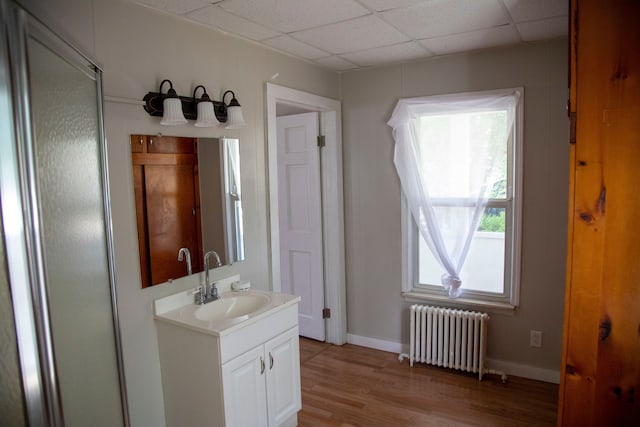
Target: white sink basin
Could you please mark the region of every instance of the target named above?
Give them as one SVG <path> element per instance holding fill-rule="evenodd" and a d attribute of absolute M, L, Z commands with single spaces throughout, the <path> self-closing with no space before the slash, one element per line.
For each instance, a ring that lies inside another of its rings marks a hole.
<path fill-rule="evenodd" d="M 213 301 L 202 305 L 194 304 L 193 290 L 181 292 L 154 301 L 154 316 L 157 321 L 167 322 L 184 327 L 217 336 L 225 335 L 246 325 L 258 321 L 277 310 L 281 310 L 300 301 L 300 297 L 291 295 L 266 291 L 252 290 L 245 292 L 226 291 L 230 286 L 224 286 L 221 291 L 219 300 Z"/>
<path fill-rule="evenodd" d="M 198 320 L 207 321 L 217 321 L 235 319 L 239 317 L 246 316 L 259 310 L 267 305 L 271 298 L 266 294 L 249 293 L 247 294 L 239 294 L 231 296 L 225 296 L 220 299 L 200 306 L 195 310 L 194 315 Z"/>

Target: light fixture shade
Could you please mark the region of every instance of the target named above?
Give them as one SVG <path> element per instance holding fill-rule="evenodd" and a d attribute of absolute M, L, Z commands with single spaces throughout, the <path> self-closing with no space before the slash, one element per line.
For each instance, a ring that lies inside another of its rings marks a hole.
<path fill-rule="evenodd" d="M 228 105 L 225 104 L 226 107 L 227 117 L 225 129 L 235 129 L 243 127 L 246 125 L 243 116 L 240 104 L 235 96 L 234 92 L 228 89 L 223 95 L 222 100 L 223 104 L 225 103 L 226 95 L 231 93 L 231 100 Z"/>
<path fill-rule="evenodd" d="M 227 120 L 225 128 L 228 129 L 236 129 L 244 127 L 246 124 L 243 117 L 242 111 L 240 105 L 236 106 L 229 106 L 227 109 Z"/>
<path fill-rule="evenodd" d="M 218 125 L 220 123 L 215 115 L 213 102 L 209 101 L 201 101 L 197 103 L 197 120 L 194 125 L 197 127 L 210 127 Z"/>
<path fill-rule="evenodd" d="M 160 123 L 161 125 L 172 126 L 186 124 L 187 122 L 182 110 L 182 104 L 179 98 L 177 97 L 168 97 L 164 99 L 163 104 L 163 117 Z"/>

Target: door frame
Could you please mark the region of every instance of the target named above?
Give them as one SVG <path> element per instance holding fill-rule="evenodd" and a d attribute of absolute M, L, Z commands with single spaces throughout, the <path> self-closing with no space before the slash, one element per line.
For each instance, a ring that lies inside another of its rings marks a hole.
<path fill-rule="evenodd" d="M 316 95 L 267 82 L 265 86 L 265 93 L 267 120 L 267 160 L 269 236 L 270 254 L 269 253 L 271 289 L 277 292 L 281 290 L 281 279 L 279 245 L 279 230 L 277 139 L 276 110 L 277 104 L 284 104 L 310 111 L 317 111 L 320 116 L 320 133 L 325 136 L 321 169 L 322 193 L 323 262 L 325 287 L 325 302 L 327 307 L 331 309 L 331 317 L 326 320 L 326 342 L 341 345 L 346 342 L 346 304 L 343 193 L 341 118 L 341 105 L 340 101 Z"/>

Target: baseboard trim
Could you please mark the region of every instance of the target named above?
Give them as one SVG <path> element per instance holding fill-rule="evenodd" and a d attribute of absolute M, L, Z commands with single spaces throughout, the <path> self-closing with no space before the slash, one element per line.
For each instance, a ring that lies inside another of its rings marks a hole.
<path fill-rule="evenodd" d="M 409 346 L 399 343 L 381 340 L 379 339 L 361 336 L 351 334 L 347 334 L 347 342 L 351 344 L 383 351 L 395 353 L 405 353 L 409 351 Z"/>
<path fill-rule="evenodd" d="M 559 384 L 560 380 L 560 373 L 559 371 L 522 364 L 515 363 L 491 358 L 487 358 L 487 366 L 492 369 L 502 371 L 509 375 L 521 377 L 550 383 Z"/>
<path fill-rule="evenodd" d="M 560 373 L 559 371 L 495 359 L 487 358 L 487 366 L 492 369 L 505 372 L 506 374 L 530 379 L 552 383 L 559 384 L 560 380 Z M 347 334 L 347 342 L 351 344 L 393 353 L 408 353 L 410 345 L 351 334 Z"/>

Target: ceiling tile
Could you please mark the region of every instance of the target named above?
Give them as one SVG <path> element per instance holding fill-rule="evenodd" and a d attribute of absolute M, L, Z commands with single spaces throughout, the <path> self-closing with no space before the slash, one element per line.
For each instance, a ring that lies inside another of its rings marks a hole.
<path fill-rule="evenodd" d="M 211 1 L 197 0 L 134 0 L 136 3 L 148 6 L 175 14 L 184 14 L 189 12 L 206 6 L 211 5 Z"/>
<path fill-rule="evenodd" d="M 530 41 L 555 38 L 568 36 L 568 17 L 558 17 L 553 18 L 516 24 L 517 29 L 524 41 Z"/>
<path fill-rule="evenodd" d="M 285 35 L 274 38 L 264 41 L 265 44 L 293 55 L 309 59 L 314 59 L 328 56 L 328 53 L 302 42 Z"/>
<path fill-rule="evenodd" d="M 348 21 L 341 22 L 291 34 L 295 38 L 334 54 L 343 53 L 395 44 L 410 40 L 394 28 L 379 19 L 374 15 L 367 16 Z"/>
<path fill-rule="evenodd" d="M 187 15 L 187 17 L 194 20 L 224 31 L 245 37 L 254 40 L 258 41 L 278 36 L 280 33 L 273 31 L 229 13 L 217 6 L 212 6 L 198 10 Z"/>
<path fill-rule="evenodd" d="M 183 17 L 207 26 L 253 40 L 291 55 L 313 61 L 327 68 L 340 71 L 431 56 L 551 38 L 567 37 L 568 6 L 566 0 L 128 0 L 134 3 Z"/>
<path fill-rule="evenodd" d="M 329 56 L 331 57 L 319 58 L 314 61 L 324 66 L 337 71 L 343 71 L 358 68 L 358 66 L 338 56 Z"/>
<path fill-rule="evenodd" d="M 426 1 L 424 0 L 362 0 L 360 1 L 373 10 L 378 11 L 383 11 L 398 8 L 411 6 Z"/>
<path fill-rule="evenodd" d="M 287 33 L 304 29 L 315 27 L 364 15 L 371 12 L 353 0 L 324 0 L 320 1 L 314 0 L 228 0 L 219 4 L 225 10 L 272 29 Z"/>
<path fill-rule="evenodd" d="M 568 16 L 568 1 L 554 0 L 537 0 L 533 1 L 529 0 L 503 0 L 504 3 L 513 19 L 516 23 L 521 22 L 561 16 Z"/>
<path fill-rule="evenodd" d="M 520 40 L 514 26 L 509 25 L 495 28 L 479 30 L 471 32 L 422 40 L 418 41 L 428 49 L 438 55 L 474 50 L 504 45 L 517 44 Z"/>
<path fill-rule="evenodd" d="M 391 10 L 378 14 L 385 20 L 414 38 L 420 39 L 466 32 L 503 25 L 510 22 L 497 0 L 432 0 L 408 8 Z"/>
<path fill-rule="evenodd" d="M 431 56 L 422 46 L 414 42 L 407 42 L 399 44 L 350 53 L 341 55 L 344 58 L 361 66 L 370 66 L 393 62 L 398 62 Z"/>

